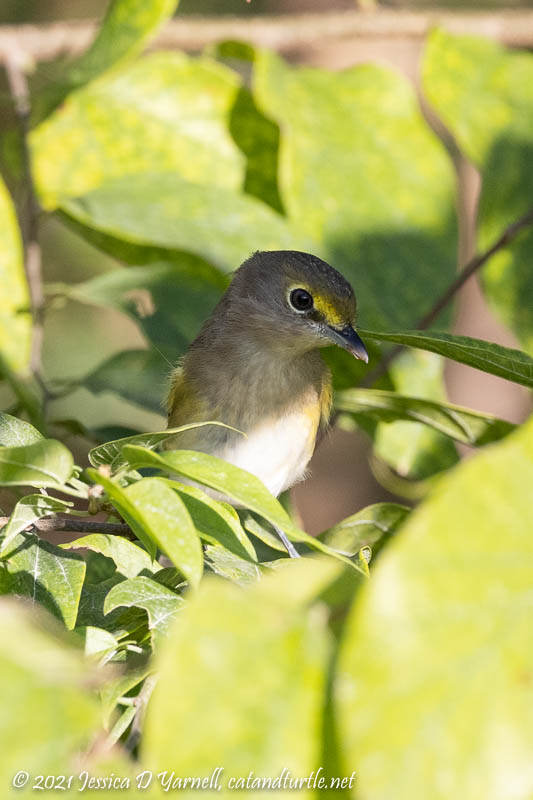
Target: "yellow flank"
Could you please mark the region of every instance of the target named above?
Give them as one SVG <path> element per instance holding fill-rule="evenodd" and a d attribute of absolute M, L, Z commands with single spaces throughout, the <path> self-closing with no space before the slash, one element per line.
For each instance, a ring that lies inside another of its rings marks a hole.
<path fill-rule="evenodd" d="M 329 373 L 324 381 L 320 397 L 320 425 L 325 428 L 328 424 L 330 417 L 333 397 L 332 382 Z"/>

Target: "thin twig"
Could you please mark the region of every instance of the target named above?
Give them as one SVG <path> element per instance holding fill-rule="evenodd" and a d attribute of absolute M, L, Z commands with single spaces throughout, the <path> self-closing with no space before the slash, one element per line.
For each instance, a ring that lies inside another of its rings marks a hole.
<path fill-rule="evenodd" d="M 29 287 L 31 308 L 33 322 L 30 367 L 46 398 L 47 393 L 42 378 L 42 356 L 43 334 L 44 296 L 42 277 L 42 261 L 38 233 L 40 208 L 34 187 L 28 139 L 31 108 L 29 89 L 25 71 L 27 67 L 27 57 L 21 49 L 13 48 L 5 51 L 4 65 L 20 133 L 23 161 L 24 180 L 23 185 L 24 196 L 20 209 L 20 222 L 24 247 L 25 269 Z"/>
<path fill-rule="evenodd" d="M 157 675 L 148 675 L 141 690 L 135 699 L 135 703 L 137 711 L 132 724 L 130 733 L 124 745 L 127 752 L 133 754 L 140 741 L 148 704 L 153 691 L 157 682 Z"/>
<path fill-rule="evenodd" d="M 135 537 L 129 526 L 124 523 L 101 522 L 93 520 L 87 520 L 69 517 L 52 517 L 38 520 L 32 525 L 25 529 L 27 532 L 49 533 L 65 531 L 81 533 L 99 533 L 113 535 L 123 536 L 127 538 L 134 539 Z M 0 528 L 7 524 L 9 517 L 4 516 L 0 518 Z"/>
<path fill-rule="evenodd" d="M 243 13 L 239 16 L 178 16 L 163 27 L 152 46 L 158 48 L 174 48 L 190 51 L 200 51 L 218 42 L 228 40 L 243 40 L 259 47 L 267 47 L 286 54 L 303 53 L 318 45 L 329 47 L 341 43 L 348 46 L 352 43 L 403 39 L 417 42 L 423 39 L 433 27 L 442 26 L 452 33 L 484 35 L 512 47 L 531 47 L 533 43 L 533 12 L 529 9 L 511 9 L 492 11 L 455 11 L 447 9 L 413 10 L 378 8 L 374 11 L 356 10 L 260 16 Z M 53 23 L 0 26 L 0 62 L 6 58 L 6 54 L 14 42 L 36 62 L 53 61 L 63 56 L 78 56 L 89 46 L 97 27 L 92 19 Z"/>
<path fill-rule="evenodd" d="M 458 292 L 471 277 L 496 253 L 512 242 L 522 230 L 533 225 L 533 208 L 507 227 L 498 239 L 484 252 L 475 256 L 468 262 L 427 313 L 418 322 L 412 330 L 425 330 L 432 324 L 453 299 Z M 388 352 L 373 370 L 367 373 L 358 386 L 362 387 L 369 387 L 385 374 L 390 365 L 403 350 L 403 346 L 398 345 Z"/>

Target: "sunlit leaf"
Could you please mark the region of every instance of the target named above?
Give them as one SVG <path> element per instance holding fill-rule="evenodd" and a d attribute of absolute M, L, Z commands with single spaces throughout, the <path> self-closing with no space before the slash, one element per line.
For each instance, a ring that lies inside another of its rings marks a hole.
<path fill-rule="evenodd" d="M 376 421 L 389 422 L 400 420 L 419 422 L 445 434 L 457 441 L 474 446 L 482 445 L 503 438 L 516 427 L 511 423 L 486 414 L 446 403 L 437 402 L 416 397 L 407 397 L 394 392 L 365 389 L 349 389 L 338 393 L 335 398 L 335 407 L 340 411 L 353 413 L 357 416 L 362 415 Z"/>
<path fill-rule="evenodd" d="M 361 331 L 363 336 L 385 342 L 389 342 L 430 351 L 481 370 L 529 387 L 533 387 L 533 358 L 518 350 L 504 347 L 488 341 L 450 334 L 424 331 L 382 332 Z"/>
<path fill-rule="evenodd" d="M 145 570 L 151 572 L 154 568 L 154 563 L 146 551 L 134 543 L 121 536 L 117 536 L 99 533 L 84 536 L 60 546 L 66 549 L 87 549 L 101 554 L 113 560 L 119 573 L 128 578 L 135 577 Z"/>
<path fill-rule="evenodd" d="M 27 422 L 4 412 L 0 412 L 0 446 L 14 447 L 32 444 L 39 441 L 44 438 L 42 435 L 34 426 Z"/>
<path fill-rule="evenodd" d="M 170 428 L 163 431 L 138 434 L 107 442 L 90 450 L 88 455 L 90 463 L 94 466 L 97 467 L 103 464 L 111 464 L 115 470 L 127 462 L 121 456 L 122 448 L 126 445 L 139 445 L 149 449 L 154 449 L 170 437 L 182 432 L 207 425 L 219 425 L 226 428 L 225 424 L 214 421 L 212 422 L 203 422 L 193 423 L 175 428 Z"/>
<path fill-rule="evenodd" d="M 170 757 L 178 775 L 210 775 L 215 767 L 223 765 L 228 775 L 245 776 L 252 770 L 257 775 L 277 777 L 285 767 L 294 775 L 308 775 L 316 765 L 319 753 L 323 703 L 329 654 L 329 643 L 323 614 L 308 615 L 301 606 L 274 592 L 268 595 L 268 603 L 260 593 L 262 584 L 246 589 L 213 578 L 179 616 L 161 650 L 159 662 L 159 677 L 147 714 L 142 757 L 157 770 L 168 769 Z M 306 584 L 305 562 L 296 580 Z M 205 731 L 211 732 L 210 747 L 205 749 Z M 310 797 L 312 792 L 300 791 L 301 796 Z M 187 737 L 180 735 L 179 729 L 187 729 Z M 180 726 L 174 724 L 179 716 Z"/>
<path fill-rule="evenodd" d="M 189 251 L 203 258 L 224 271 L 234 270 L 255 250 L 290 249 L 314 249 L 307 239 L 294 232 L 285 219 L 255 198 L 213 185 L 203 185 L 187 182 L 175 174 L 149 172 L 137 174 L 135 178 L 125 177 L 107 181 L 99 188 L 80 198 L 62 202 L 62 208 L 75 219 L 102 232 L 135 244 Z"/>
<path fill-rule="evenodd" d="M 150 628 L 160 634 L 166 633 L 172 620 L 182 607 L 184 602 L 182 598 L 174 592 L 151 579 L 147 577 L 138 576 L 119 583 L 109 591 L 104 604 L 104 613 L 108 613 L 121 606 L 143 608 L 148 614 Z"/>
<path fill-rule="evenodd" d="M 193 59 L 180 52 L 158 52 L 141 59 L 119 71 L 114 70 L 70 95 L 58 110 L 35 129 L 31 136 L 36 181 L 44 204 L 53 208 L 64 198 L 84 195 L 111 179 L 123 176 L 129 193 L 138 191 L 140 173 L 153 172 L 165 173 L 168 179 L 179 179 L 239 190 L 244 177 L 245 159 L 228 131 L 229 117 L 239 89 L 240 81 L 236 73 L 208 59 Z"/>
<path fill-rule="evenodd" d="M 19 447 L 8 447 L 0 448 L 0 484 L 5 486 L 28 485 L 39 487 L 57 487 L 63 484 L 70 478 L 73 468 L 73 457 L 69 450 L 58 441 L 50 439 L 43 439 L 30 445 Z"/>
<path fill-rule="evenodd" d="M 413 513 L 380 558 L 370 582 L 359 593 L 346 629 L 339 663 L 336 690 L 339 739 L 343 760 L 357 765 L 358 792 L 368 800 L 389 797 L 405 800 L 417 797 L 501 800 L 511 786 L 516 797 L 528 798 L 533 790 L 530 754 L 533 743 L 532 688 L 533 652 L 530 647 L 533 613 L 531 602 L 531 565 L 533 557 L 531 487 L 533 483 L 533 426 L 532 421 L 504 441 L 478 454 L 440 480 L 438 487 Z"/>
<path fill-rule="evenodd" d="M 201 545 L 198 534 L 184 504 L 176 492 L 171 489 L 164 480 L 156 478 L 144 478 L 124 488 L 106 478 L 94 469 L 89 469 L 88 473 L 93 481 L 103 486 L 113 503 L 153 557 L 157 546 L 168 556 L 192 586 L 196 587 L 202 575 L 203 561 Z"/>
<path fill-rule="evenodd" d="M 22 244 L 15 211 L 12 200 L 4 183 L 0 177 L 0 346 L 0 353 L 12 369 L 19 371 L 26 370 L 29 363 L 31 339 L 31 319 L 29 311 L 30 300 L 24 269 Z"/>
<path fill-rule="evenodd" d="M 112 66 L 132 58 L 142 51 L 164 21 L 171 16 L 177 6 L 178 0 L 153 0 L 149 3 L 138 0 L 111 0 L 98 33 L 88 49 L 69 70 L 69 76 L 73 82 L 82 83 L 92 78 Z"/>
<path fill-rule="evenodd" d="M 255 476 L 223 460 L 201 452 L 182 450 L 169 451 L 163 454 L 158 454 L 136 446 L 128 446 L 123 449 L 123 453 L 132 466 L 154 467 L 173 474 L 177 473 L 220 492 L 264 517 L 272 524 L 284 530 L 288 537 L 294 541 L 306 543 L 308 546 L 339 558 L 344 559 L 325 545 L 297 528 L 278 501 L 269 492 L 261 481 Z"/>
<path fill-rule="evenodd" d="M 66 644 L 51 627 L 48 617 L 5 598 L 0 598 L 0 676 L 5 689 L 2 702 L 2 725 L 4 732 L 0 760 L 0 779 L 5 788 L 4 795 L 10 796 L 13 777 L 21 763 L 34 776 L 38 774 L 64 774 L 77 769 L 79 753 L 88 747 L 99 726 L 100 716 L 98 705 L 86 687 L 92 677 L 80 654 Z"/>
<path fill-rule="evenodd" d="M 4 552 L 15 536 L 38 520 L 49 515 L 59 512 L 67 512 L 73 503 L 41 494 L 30 494 L 20 499 L 15 506 L 6 525 L 1 531 L 2 537 L 0 541 L 0 553 Z"/>
<path fill-rule="evenodd" d="M 455 179 L 450 159 L 422 116 L 413 87 L 397 72 L 368 63 L 338 72 L 315 69 L 292 69 L 276 54 L 262 50 L 255 55 L 253 85 L 254 98 L 263 112 L 277 121 L 281 129 L 279 177 L 281 198 L 290 219 L 319 244 L 319 254 L 342 271 L 353 283 L 358 300 L 361 320 L 367 325 L 389 328 L 411 325 L 424 312 L 452 278 L 455 270 Z"/>
<path fill-rule="evenodd" d="M 67 552 L 33 534 L 20 533 L 11 542 L 9 546 L 3 549 L 0 565 L 0 594 L 10 594 L 29 598 L 32 603 L 39 603 L 62 621 L 67 628 L 73 628 L 76 621 L 82 586 L 85 578 L 85 563 L 81 557 Z"/>
<path fill-rule="evenodd" d="M 408 507 L 394 503 L 378 503 L 369 506 L 348 517 L 320 534 L 319 538 L 331 547 L 348 556 L 353 557 L 364 547 L 371 546 L 373 557 L 404 522 L 410 511 Z"/>
<path fill-rule="evenodd" d="M 208 545 L 205 550 L 206 562 L 214 573 L 233 582 L 244 586 L 256 582 L 261 576 L 261 572 L 258 564 L 252 562 L 239 557 L 225 547 Z"/>
<path fill-rule="evenodd" d="M 257 556 L 253 546 L 241 525 L 238 515 L 230 505 L 217 501 L 196 487 L 171 482 L 170 484 L 179 494 L 192 519 L 196 529 L 201 537 L 211 544 L 221 544 L 225 553 L 229 552 L 242 559 L 247 560 L 257 561 Z"/>

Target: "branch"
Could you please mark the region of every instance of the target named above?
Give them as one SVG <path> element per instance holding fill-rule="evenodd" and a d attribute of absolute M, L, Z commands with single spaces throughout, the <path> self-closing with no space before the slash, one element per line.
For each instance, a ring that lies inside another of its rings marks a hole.
<path fill-rule="evenodd" d="M 349 45 L 363 40 L 367 42 L 399 39 L 421 41 L 434 26 L 442 26 L 452 33 L 484 35 L 512 47 L 531 47 L 533 43 L 533 11 L 528 9 L 508 9 L 504 11 L 454 11 L 439 9 L 414 11 L 379 8 L 375 11 L 353 10 L 342 12 L 308 13 L 271 16 L 207 17 L 195 16 L 174 18 L 161 30 L 152 47 L 198 51 L 223 40 L 243 40 L 259 47 L 267 47 L 283 53 L 306 52 L 314 46 L 329 47 L 341 43 Z M 96 29 L 95 21 L 74 21 L 32 25 L 0 25 L 0 63 L 14 44 L 34 61 L 49 61 L 66 56 L 72 57 L 81 54 L 90 44 Z"/>
<path fill-rule="evenodd" d="M 511 243 L 523 229 L 533 226 L 533 208 L 507 227 L 498 239 L 484 252 L 475 256 L 467 263 L 454 280 L 438 299 L 433 306 L 418 322 L 413 328 L 417 330 L 425 330 L 432 324 L 442 311 L 453 299 L 466 282 L 470 278 L 496 253 Z M 372 371 L 368 372 L 358 386 L 362 387 L 369 387 L 385 374 L 390 365 L 403 350 L 403 346 L 399 345 L 390 350 Z"/>
<path fill-rule="evenodd" d="M 31 310 L 33 321 L 30 369 L 43 389 L 42 370 L 43 323 L 44 301 L 41 264 L 41 250 L 38 239 L 38 226 L 40 209 L 35 190 L 32 173 L 30 152 L 28 144 L 29 124 L 31 107 L 28 84 L 25 73 L 28 63 L 27 55 L 18 46 L 4 49 L 4 63 L 9 87 L 13 100 L 14 109 L 20 133 L 23 159 L 23 185 L 24 195 L 19 212 L 24 251 L 25 269 L 29 287 Z"/>
<path fill-rule="evenodd" d="M 105 534 L 123 536 L 130 539 L 136 539 L 128 524 L 122 523 L 100 522 L 93 520 L 87 520 L 71 517 L 53 517 L 37 520 L 34 524 L 25 529 L 27 532 L 46 533 L 50 533 L 64 531 L 86 533 L 101 533 Z M 0 529 L 7 524 L 9 517 L 0 517 Z"/>

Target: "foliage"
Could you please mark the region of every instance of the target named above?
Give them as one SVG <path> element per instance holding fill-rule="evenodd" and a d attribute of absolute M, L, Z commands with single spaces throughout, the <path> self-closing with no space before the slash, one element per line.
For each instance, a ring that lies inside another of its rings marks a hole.
<path fill-rule="evenodd" d="M 439 318 L 439 331 L 412 330 L 452 280 L 456 269 L 455 184 L 451 159 L 419 109 L 415 91 L 407 80 L 383 67 L 366 64 L 339 73 L 291 67 L 273 53 L 230 44 L 195 59 L 180 53 L 140 53 L 176 5 L 170 0 L 113 0 L 91 49 L 33 97 L 34 125 L 28 138 L 34 181 L 45 214 L 109 265 L 81 281 L 57 280 L 46 285 L 45 317 L 58 306 L 109 308 L 136 325 L 142 344 L 120 348 L 62 380 L 29 369 L 31 322 L 21 238 L 7 182 L 0 183 L 0 386 L 6 411 L 0 413 L 0 482 L 9 512 L 0 531 L 0 670 L 5 688 L 2 786 L 22 767 L 34 775 L 79 773 L 79 760 L 91 774 L 134 776 L 142 771 L 206 777 L 222 765 L 226 795 L 229 777 L 292 775 L 303 779 L 321 767 L 323 781 L 356 773 L 360 797 L 527 798 L 533 793 L 532 748 L 531 561 L 533 422 L 521 426 L 448 403 L 441 374 L 445 357 L 529 388 L 533 386 L 530 231 L 496 254 L 485 269 L 484 291 L 527 351 L 451 334 L 446 313 Z M 373 366 L 391 343 L 411 349 L 391 365 L 377 386 L 360 386 L 368 370 L 341 351 L 329 353 L 340 419 L 365 431 L 373 439 L 374 455 L 405 479 L 430 479 L 428 495 L 416 510 L 399 503 L 375 503 L 311 538 L 256 477 L 206 454 L 183 450 L 158 452 L 167 437 L 181 430 L 147 432 L 126 418 L 134 407 L 160 412 L 169 368 L 184 352 L 228 284 L 228 275 L 253 249 L 310 249 L 339 268 L 354 284 Z M 489 246 L 527 207 L 531 193 L 531 55 L 505 52 L 488 41 L 432 32 L 423 59 L 424 93 L 483 176 L 479 242 Z M 60 417 L 59 403 L 81 387 L 93 395 L 112 392 L 124 401 L 117 434 Z M 87 535 L 58 544 L 42 535 L 43 521 L 82 524 Z M 290 560 L 273 529 L 280 528 L 304 557 Z M 454 442 L 482 450 L 462 465 Z M 165 778 L 158 778 L 143 796 L 160 796 Z M 324 783 L 302 789 L 310 797 Z"/>

